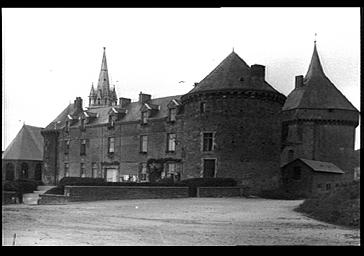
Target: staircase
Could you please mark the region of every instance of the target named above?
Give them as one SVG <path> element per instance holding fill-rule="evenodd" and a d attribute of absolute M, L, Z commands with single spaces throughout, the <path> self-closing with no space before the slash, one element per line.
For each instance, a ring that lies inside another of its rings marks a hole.
<path fill-rule="evenodd" d="M 36 191 L 32 192 L 34 193 L 29 193 L 23 194 L 23 203 L 29 205 L 37 205 L 38 203 L 39 197 L 40 199 L 39 195 L 44 193 L 48 190 L 55 187 L 56 186 L 38 186 Z"/>

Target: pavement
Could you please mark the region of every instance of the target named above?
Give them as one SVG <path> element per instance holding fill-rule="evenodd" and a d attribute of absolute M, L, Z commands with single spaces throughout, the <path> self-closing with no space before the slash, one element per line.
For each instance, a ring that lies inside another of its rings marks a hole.
<path fill-rule="evenodd" d="M 125 200 L 86 202 L 76 202 L 65 205 L 2 205 L 2 244 L 19 246 L 26 245 L 132 245 L 140 246 L 145 245 L 157 246 L 162 245 L 193 246 L 216 245 L 226 246 L 239 245 L 360 245 L 360 231 L 357 229 L 334 225 L 312 219 L 294 210 L 303 200 L 274 200 L 254 198 L 185 198 L 183 199 L 159 199 Z"/>

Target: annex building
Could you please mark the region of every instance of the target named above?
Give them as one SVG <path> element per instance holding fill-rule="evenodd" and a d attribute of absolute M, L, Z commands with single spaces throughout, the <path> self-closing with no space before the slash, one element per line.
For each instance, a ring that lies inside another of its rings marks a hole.
<path fill-rule="evenodd" d="M 236 179 L 240 185 L 248 186 L 256 191 L 278 187 L 282 182 L 281 166 L 294 160 L 300 158 L 333 163 L 344 172 L 348 180 L 353 174 L 352 166 L 344 160 L 354 151 L 355 128 L 358 124 L 359 112 L 330 81 L 323 72 L 315 45 L 312 59 L 306 76 L 297 76 L 295 88 L 287 98 L 265 80 L 265 67 L 261 65 L 249 65 L 233 51 L 209 74 L 184 95 L 176 95 L 160 98 L 152 98 L 150 94 L 140 92 L 138 101 L 134 102 L 124 97 L 118 97 L 109 80 L 105 47 L 97 87 L 91 86 L 87 108 L 82 98 L 78 97 L 61 112 L 42 132 L 44 139 L 44 164 L 43 181 L 48 184 L 55 184 L 63 177 L 73 176 L 82 177 L 102 177 L 109 181 L 132 181 L 137 182 L 154 181 L 167 178 L 176 180 L 199 177 L 227 177 Z"/>

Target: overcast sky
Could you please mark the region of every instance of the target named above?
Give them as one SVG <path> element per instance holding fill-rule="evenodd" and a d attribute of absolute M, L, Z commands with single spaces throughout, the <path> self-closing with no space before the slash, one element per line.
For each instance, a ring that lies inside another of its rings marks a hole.
<path fill-rule="evenodd" d="M 317 33 L 317 47 L 325 73 L 336 86 L 352 103 L 356 108 L 360 109 L 360 8 L 244 8 L 194 9 L 110 9 L 106 8 L 70 9 L 35 9 L 2 9 L 2 82 L 3 86 L 2 103 L 3 110 L 2 121 L 2 150 L 4 150 L 16 135 L 24 123 L 35 126 L 45 127 L 71 102 L 80 95 L 83 99 L 84 106 L 88 106 L 88 97 L 92 82 L 96 85 L 101 65 L 103 47 L 105 47 L 111 83 L 116 85 L 117 96 L 137 100 L 140 91 L 151 94 L 153 98 L 187 93 L 193 86 L 193 82 L 199 82 L 233 50 L 249 65 L 257 64 L 266 65 L 266 80 L 276 89 L 287 96 L 294 87 L 295 75 L 306 75 L 313 49 L 314 34 Z M 359 126 L 356 135 L 356 148 L 359 148 Z"/>

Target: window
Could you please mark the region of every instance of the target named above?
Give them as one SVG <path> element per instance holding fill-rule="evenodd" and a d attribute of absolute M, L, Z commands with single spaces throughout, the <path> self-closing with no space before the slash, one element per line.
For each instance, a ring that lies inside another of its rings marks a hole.
<path fill-rule="evenodd" d="M 200 105 L 200 113 L 205 113 L 206 111 L 206 103 L 205 102 L 201 102 Z"/>
<path fill-rule="evenodd" d="M 81 131 L 85 131 L 86 127 L 85 126 L 85 119 L 83 118 L 82 117 L 80 121 L 81 121 L 80 127 Z"/>
<path fill-rule="evenodd" d="M 21 178 L 26 179 L 28 178 L 28 171 L 29 167 L 27 163 L 22 163 L 21 166 Z"/>
<path fill-rule="evenodd" d="M 69 163 L 64 163 L 64 177 L 69 177 L 70 176 L 69 169 Z"/>
<path fill-rule="evenodd" d="M 331 188 L 331 184 L 329 183 L 327 184 L 326 185 L 326 190 L 330 190 Z"/>
<path fill-rule="evenodd" d="M 204 152 L 212 151 L 213 149 L 213 133 L 211 132 L 206 132 L 204 133 L 203 134 L 203 148 L 202 148 Z"/>
<path fill-rule="evenodd" d="M 293 172 L 292 179 L 296 180 L 300 180 L 301 178 L 301 168 L 299 167 L 294 167 Z"/>
<path fill-rule="evenodd" d="M 141 114 L 141 120 L 142 124 L 147 124 L 148 112 L 147 111 L 143 111 Z"/>
<path fill-rule="evenodd" d="M 322 183 L 321 183 L 317 185 L 317 189 L 318 188 L 322 189 L 323 185 Z"/>
<path fill-rule="evenodd" d="M 81 178 L 86 177 L 85 166 L 85 165 L 86 164 L 82 163 L 80 165 L 80 177 L 83 177 Z"/>
<path fill-rule="evenodd" d="M 98 100 L 98 105 L 102 104 L 101 103 L 101 99 L 100 98 L 96 99 Z"/>
<path fill-rule="evenodd" d="M 109 115 L 109 128 L 114 128 L 115 124 L 115 121 L 112 115 Z"/>
<path fill-rule="evenodd" d="M 166 168 L 166 175 L 164 175 L 168 178 L 172 178 L 175 181 L 179 181 L 180 179 L 180 173 L 177 169 L 178 165 L 177 163 L 167 163 Z"/>
<path fill-rule="evenodd" d="M 141 135 L 140 138 L 140 152 L 145 153 L 147 153 L 147 147 L 148 139 L 147 135 Z"/>
<path fill-rule="evenodd" d="M 80 155 L 86 155 L 86 140 L 84 139 L 82 139 L 81 142 Z"/>
<path fill-rule="evenodd" d="M 115 138 L 113 137 L 109 137 L 108 140 L 108 153 L 114 153 L 115 147 Z"/>
<path fill-rule="evenodd" d="M 147 182 L 148 180 L 147 169 L 147 165 L 146 163 L 142 163 L 141 166 L 139 177 L 139 180 L 142 182 Z"/>
<path fill-rule="evenodd" d="M 176 121 L 176 119 L 177 109 L 175 108 L 170 108 L 169 111 L 169 121 L 172 122 Z"/>
<path fill-rule="evenodd" d="M 176 134 L 174 133 L 171 133 L 167 134 L 167 152 L 173 152 L 175 151 L 176 141 Z"/>
<path fill-rule="evenodd" d="M 14 170 L 15 169 L 13 164 L 12 163 L 8 163 L 6 166 L 6 180 L 11 181 L 13 181 L 15 179 L 15 175 Z"/>
<path fill-rule="evenodd" d="M 65 132 L 68 133 L 69 133 L 70 126 L 70 122 L 68 121 L 66 121 L 65 126 Z"/>
<path fill-rule="evenodd" d="M 92 163 L 92 177 L 94 178 L 98 178 L 98 174 L 99 176 L 98 172 L 97 163 Z"/>
<path fill-rule="evenodd" d="M 70 144 L 70 140 L 66 140 L 64 141 L 65 145 L 64 154 L 69 154 Z"/>

